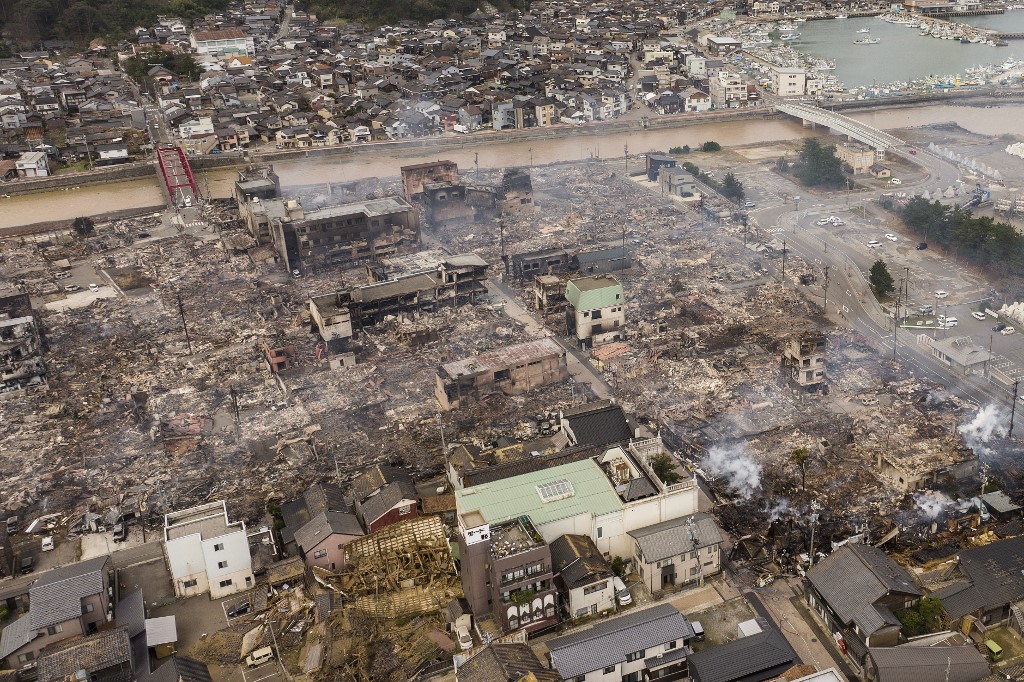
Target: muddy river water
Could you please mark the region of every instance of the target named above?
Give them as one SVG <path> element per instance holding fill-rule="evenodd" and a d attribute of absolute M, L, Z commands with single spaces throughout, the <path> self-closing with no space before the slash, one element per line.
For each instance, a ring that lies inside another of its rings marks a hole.
<path fill-rule="evenodd" d="M 427 150 L 396 147 L 391 150 L 377 146 L 352 155 L 316 157 L 274 162 L 283 186 L 349 181 L 364 177 L 398 175 L 400 166 L 444 158 L 455 160 L 463 170 L 472 168 L 475 160 L 484 168 L 536 165 L 598 157 L 621 157 L 627 145 L 631 154 L 689 144 L 692 148 L 707 140 L 715 140 L 725 146 L 741 145 L 794 139 L 824 131 L 812 131 L 789 119 L 728 121 L 671 129 L 636 131 L 611 131 L 606 134 L 446 147 Z M 148 206 L 159 205 L 163 200 L 155 177 L 133 181 L 86 185 L 76 189 L 0 198 L 0 228 Z M 879 128 L 888 130 L 952 121 L 973 132 L 989 135 L 1011 134 L 1024 135 L 1024 107 L 1024 103 L 987 108 L 935 105 L 854 113 L 852 117 Z M 217 197 L 230 196 L 235 174 L 232 169 L 217 169 L 200 178 L 200 188 Z"/>

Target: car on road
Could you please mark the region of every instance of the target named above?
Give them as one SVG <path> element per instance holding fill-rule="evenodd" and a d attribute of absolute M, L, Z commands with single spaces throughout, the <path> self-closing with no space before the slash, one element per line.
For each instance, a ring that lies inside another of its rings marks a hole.
<path fill-rule="evenodd" d="M 748 200 L 743 204 L 744 208 L 748 208 L 748 209 L 756 207 L 756 203 Z"/>
<path fill-rule="evenodd" d="M 89 286 L 90 291 L 94 292 L 94 293 L 99 291 L 99 287 L 98 285 L 94 283 L 90 283 Z"/>
<path fill-rule="evenodd" d="M 920 313 L 925 315 L 930 314 L 934 311 L 934 306 L 930 304 L 920 306 L 919 311 Z"/>
<path fill-rule="evenodd" d="M 992 327 L 992 331 L 995 332 L 1000 332 L 1008 326 L 1004 323 L 998 323 Z"/>
<path fill-rule="evenodd" d="M 938 321 L 939 327 L 944 328 L 950 328 L 954 327 L 958 325 L 958 319 L 954 317 L 939 316 Z"/>
<path fill-rule="evenodd" d="M 916 249 L 917 250 L 925 250 L 928 248 L 928 244 L 925 242 L 921 242 L 917 244 Z"/>
<path fill-rule="evenodd" d="M 975 311 L 971 313 L 971 316 L 977 320 L 982 321 L 984 321 L 986 318 L 985 314 L 980 312 Z"/>
<path fill-rule="evenodd" d="M 935 298 L 942 299 L 948 297 L 948 292 L 947 292 L 943 290 L 938 290 L 934 292 L 934 294 Z"/>
<path fill-rule="evenodd" d="M 891 178 L 890 180 L 890 184 L 895 185 L 901 185 L 902 181 L 898 178 Z"/>
<path fill-rule="evenodd" d="M 1008 326 L 1003 329 L 999 332 L 1003 335 L 1010 335 L 1014 333 L 1015 333 L 1015 328 L 1012 326 Z"/>
<path fill-rule="evenodd" d="M 872 240 L 867 243 L 867 247 L 870 248 L 880 248 L 881 246 L 880 242 L 876 240 Z"/>
<path fill-rule="evenodd" d="M 888 240 L 894 242 L 895 242 L 899 239 L 898 238 L 895 234 L 887 233 L 883 236 Z"/>
<path fill-rule="evenodd" d="M 232 607 L 226 611 L 228 618 L 235 618 L 248 613 L 251 607 L 250 602 L 246 601 Z"/>

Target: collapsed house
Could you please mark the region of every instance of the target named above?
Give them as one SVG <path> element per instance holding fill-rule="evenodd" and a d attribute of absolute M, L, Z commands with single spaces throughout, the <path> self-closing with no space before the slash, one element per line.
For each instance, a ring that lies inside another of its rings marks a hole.
<path fill-rule="evenodd" d="M 486 293 L 485 281 L 488 264 L 478 256 L 471 254 L 449 256 L 439 252 L 428 252 L 415 255 L 423 269 L 407 269 L 392 279 L 380 279 L 372 283 L 333 293 L 310 298 L 309 307 L 312 323 L 323 341 L 330 345 L 356 337 L 361 329 L 374 326 L 390 315 L 399 316 L 431 311 L 443 306 L 456 307 L 465 303 L 474 303 L 479 295 Z M 394 272 L 397 261 L 393 259 L 383 263 L 380 268 L 371 268 L 371 277 L 386 277 L 388 272 Z"/>
<path fill-rule="evenodd" d="M 958 438 L 934 438 L 892 443 L 886 450 L 878 449 L 876 463 L 881 475 L 886 478 L 901 492 L 910 492 L 923 488 L 934 488 L 940 486 L 948 476 L 959 481 L 975 475 L 978 469 L 978 460 L 972 449 L 963 444 Z"/>
<path fill-rule="evenodd" d="M 509 259 L 511 274 L 520 281 L 531 279 L 539 275 L 553 275 L 565 273 L 578 273 L 582 275 L 595 275 L 627 270 L 632 267 L 632 254 L 626 249 L 619 246 L 583 251 L 572 251 L 558 247 L 540 249 L 511 255 Z"/>
<path fill-rule="evenodd" d="M 493 188 L 460 182 L 458 165 L 451 161 L 438 161 L 401 167 L 403 188 L 407 200 L 423 205 L 428 223 L 436 227 L 450 226 L 471 222 L 493 213 L 497 205 L 497 193 Z"/>
<path fill-rule="evenodd" d="M 458 409 L 465 401 L 478 401 L 493 393 L 500 392 L 509 395 L 519 395 L 545 385 L 563 381 L 568 378 L 566 350 L 551 338 L 543 339 L 514 345 L 470 358 L 443 364 L 436 374 L 435 397 L 444 410 Z"/>
<path fill-rule="evenodd" d="M 16 294 L 0 298 L 0 398 L 31 391 L 45 391 L 48 387 L 45 368 L 42 358 L 42 345 L 39 322 L 32 308 L 29 294 Z"/>

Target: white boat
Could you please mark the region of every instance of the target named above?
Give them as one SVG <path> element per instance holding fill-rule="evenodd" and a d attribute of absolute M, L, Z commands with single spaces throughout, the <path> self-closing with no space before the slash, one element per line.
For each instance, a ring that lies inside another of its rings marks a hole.
<path fill-rule="evenodd" d="M 794 18 L 793 21 L 799 23 L 803 23 L 807 21 L 807 19 L 805 18 L 799 17 L 801 18 Z"/>
<path fill-rule="evenodd" d="M 835 19 L 847 19 L 849 15 L 845 14 L 837 14 L 836 16 L 835 14 Z"/>
<path fill-rule="evenodd" d="M 857 33 L 870 33 L 870 29 L 868 28 L 862 28 L 857 30 Z"/>
<path fill-rule="evenodd" d="M 854 40 L 853 43 L 859 45 L 865 45 L 878 44 L 881 39 L 870 37 L 871 36 L 860 39 Z"/>
<path fill-rule="evenodd" d="M 779 38 L 784 41 L 791 41 L 796 40 L 800 38 L 801 34 L 797 32 L 791 33 L 784 34 Z"/>

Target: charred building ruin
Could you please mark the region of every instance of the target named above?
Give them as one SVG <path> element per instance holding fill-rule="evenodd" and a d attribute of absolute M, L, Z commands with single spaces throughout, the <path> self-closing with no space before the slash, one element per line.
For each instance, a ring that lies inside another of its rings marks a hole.
<path fill-rule="evenodd" d="M 435 227 L 449 226 L 472 221 L 494 215 L 497 207 L 496 192 L 493 188 L 460 182 L 458 165 L 451 161 L 438 161 L 401 167 L 401 173 L 406 200 L 423 206 L 428 223 Z M 532 205 L 532 189 L 529 199 Z"/>
<path fill-rule="evenodd" d="M 29 294 L 15 294 L 0 298 L 0 399 L 30 391 L 45 391 L 48 387 L 45 368 L 42 358 L 42 345 L 39 322 L 31 306 Z"/>
<path fill-rule="evenodd" d="M 818 332 L 793 336 L 786 343 L 783 350 L 783 371 L 788 380 L 802 388 L 815 389 L 824 386 L 827 380 L 826 369 L 826 336 Z"/>
<path fill-rule="evenodd" d="M 388 315 L 400 316 L 432 311 L 441 307 L 453 307 L 474 302 L 478 296 L 486 292 L 487 262 L 474 254 L 449 255 L 436 251 L 412 254 L 406 258 L 386 259 L 379 265 L 368 267 L 372 283 L 324 295 L 312 297 L 309 302 L 312 324 L 322 340 L 330 345 L 345 341 L 358 335 L 359 330 L 379 323 Z"/>
<path fill-rule="evenodd" d="M 435 396 L 444 410 L 458 409 L 466 400 L 478 400 L 493 393 L 500 392 L 510 395 L 519 395 L 539 387 L 565 380 L 568 376 L 566 350 L 550 337 L 498 349 L 478 356 L 444 364 L 439 369 L 436 377 Z"/>

